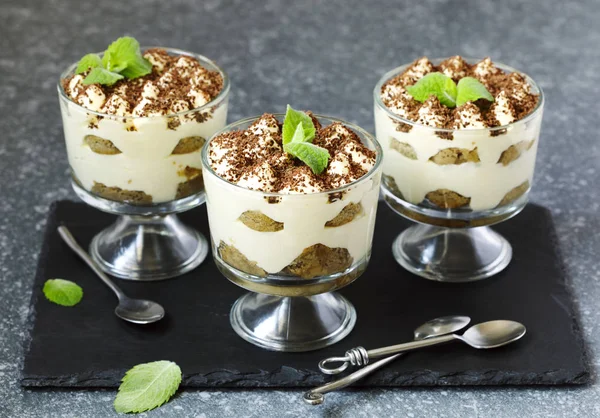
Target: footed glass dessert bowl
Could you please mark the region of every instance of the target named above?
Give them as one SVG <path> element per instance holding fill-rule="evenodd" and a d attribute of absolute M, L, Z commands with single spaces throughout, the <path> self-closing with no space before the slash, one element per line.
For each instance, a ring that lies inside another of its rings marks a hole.
<path fill-rule="evenodd" d="M 492 63 L 489 58 L 478 61 L 456 57 L 429 61 L 426 57 L 390 71 L 381 78 L 374 90 L 376 135 L 384 150 L 382 189 L 384 200 L 396 213 L 419 223 L 402 232 L 393 244 L 393 254 L 399 264 L 409 271 L 427 279 L 446 282 L 465 282 L 491 277 L 504 269 L 512 259 L 511 243 L 489 227 L 517 215 L 526 205 L 533 177 L 544 102 L 542 91 L 531 78 L 505 65 Z M 458 95 L 451 85 L 456 102 L 444 104 L 434 95 L 419 97 L 420 92 L 412 88 L 429 73 L 442 74 L 438 79 L 458 82 Z M 490 91 L 473 96 L 471 101 L 464 98 L 473 93 L 464 87 L 469 82 L 482 85 Z M 409 90 L 421 99 L 417 101 Z M 472 79 L 460 83 L 463 78 Z"/>
<path fill-rule="evenodd" d="M 235 302 L 230 315 L 232 327 L 244 339 L 263 348 L 279 351 L 306 351 L 321 348 L 341 340 L 352 330 L 356 320 L 356 312 L 350 302 L 335 291 L 353 282 L 364 272 L 369 261 L 378 200 L 382 157 L 380 146 L 372 136 L 359 127 L 330 117 L 311 115 L 318 133 L 314 143 L 328 147 L 331 158 L 325 171 L 319 176 L 313 176 L 309 169 L 281 152 L 281 124 L 284 115 L 265 115 L 234 122 L 212 138 L 202 152 L 203 169 L 214 260 L 224 276 L 234 283 L 250 291 Z M 347 183 L 340 187 L 331 186 L 340 183 L 343 174 Z M 323 179 L 324 183 L 314 184 L 314 178 Z M 352 163 L 347 159 L 350 153 L 355 157 Z M 240 150 L 231 152 L 230 145 Z M 325 183 L 329 185 L 324 189 L 320 186 Z M 257 160 L 249 162 L 245 158 Z"/>
<path fill-rule="evenodd" d="M 183 224 L 176 215 L 202 204 L 205 200 L 201 166 L 201 149 L 207 138 L 226 125 L 229 85 L 227 75 L 210 60 L 202 56 L 174 49 L 149 48 L 142 54 L 151 69 L 149 74 L 133 79 L 122 78 L 110 85 L 83 82 L 94 69 L 80 70 L 81 63 L 72 65 L 61 75 L 58 90 L 73 189 L 84 202 L 100 210 L 119 216 L 115 222 L 94 237 L 90 246 L 90 255 L 105 272 L 120 278 L 140 281 L 159 280 L 178 276 L 198 266 L 208 254 L 208 242 L 198 231 Z"/>

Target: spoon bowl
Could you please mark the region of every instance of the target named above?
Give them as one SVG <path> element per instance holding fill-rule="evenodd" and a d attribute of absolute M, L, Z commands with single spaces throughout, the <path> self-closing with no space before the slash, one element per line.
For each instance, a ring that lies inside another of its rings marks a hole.
<path fill-rule="evenodd" d="M 454 333 L 463 329 L 470 323 L 471 319 L 467 316 L 446 316 L 433 319 L 419 326 L 414 332 L 414 339 L 419 340 Z"/>
<path fill-rule="evenodd" d="M 67 227 L 63 225 L 58 227 L 58 233 L 67 245 L 76 253 L 117 296 L 119 303 L 114 312 L 120 318 L 126 321 L 138 324 L 148 324 L 158 321 L 164 317 L 165 313 L 164 308 L 159 304 L 150 300 L 133 299 L 124 294 L 122 290 L 106 275 L 89 255 L 77 242 Z"/>
<path fill-rule="evenodd" d="M 162 306 L 155 302 L 147 300 L 126 298 L 119 301 L 119 305 L 115 309 L 115 314 L 120 318 L 129 322 L 140 324 L 146 324 L 158 321 L 164 317 L 165 313 L 164 309 Z"/>
<path fill-rule="evenodd" d="M 456 336 L 462 341 L 477 349 L 487 349 L 500 347 L 518 340 L 526 334 L 526 327 L 522 324 L 518 322 L 506 320 L 496 320 L 477 324 L 471 327 L 461 336 Z"/>

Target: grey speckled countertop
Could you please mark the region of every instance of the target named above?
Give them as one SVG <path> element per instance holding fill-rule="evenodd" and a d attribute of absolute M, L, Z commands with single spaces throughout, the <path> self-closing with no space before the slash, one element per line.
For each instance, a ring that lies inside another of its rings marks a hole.
<path fill-rule="evenodd" d="M 48 206 L 54 199 L 76 198 L 68 185 L 68 171 L 55 85 L 62 69 L 85 53 L 104 49 L 109 42 L 126 32 L 135 36 L 144 44 L 172 46 L 199 52 L 218 61 L 228 72 L 233 82 L 229 121 L 267 111 L 279 111 L 288 103 L 323 113 L 341 116 L 373 131 L 371 91 L 376 81 L 385 71 L 421 56 L 489 56 L 529 73 L 545 90 L 547 101 L 532 200 L 552 208 L 594 366 L 600 363 L 600 266 L 597 260 L 600 253 L 600 147 L 597 134 L 600 76 L 600 2 L 593 0 L 566 2 L 561 0 L 497 1 L 490 0 L 352 1 L 298 0 L 293 2 L 230 0 L 140 0 L 87 2 L 74 0 L 2 0 L 0 8 L 0 289 L 0 417 L 112 417 L 113 391 L 34 391 L 21 389 L 18 381 L 28 304 Z M 318 408 L 304 405 L 295 391 L 185 391 L 164 407 L 143 416 L 212 417 L 350 416 L 467 417 L 537 417 L 560 416 L 600 417 L 600 384 L 587 387 L 553 388 L 456 388 L 353 391 L 330 395 L 326 405 Z"/>

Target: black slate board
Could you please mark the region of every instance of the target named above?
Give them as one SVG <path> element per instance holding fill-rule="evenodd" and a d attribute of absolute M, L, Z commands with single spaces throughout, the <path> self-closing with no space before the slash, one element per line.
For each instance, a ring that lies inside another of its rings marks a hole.
<path fill-rule="evenodd" d="M 565 284 L 565 277 L 549 210 L 531 204 L 519 216 L 496 227 L 513 244 L 514 256 L 511 266 L 494 278 L 470 284 L 441 284 L 416 277 L 402 269 L 391 256 L 392 240 L 410 223 L 380 204 L 371 262 L 366 274 L 342 291 L 356 306 L 358 319 L 355 329 L 345 340 L 329 348 L 307 353 L 277 353 L 260 349 L 239 338 L 230 327 L 228 316 L 231 305 L 244 291 L 229 282 L 219 274 L 210 256 L 198 269 L 174 280 L 141 284 L 120 280 L 119 284 L 131 296 L 156 300 L 162 304 L 169 315 L 159 323 L 147 327 L 129 324 L 115 317 L 112 311 L 117 301 L 112 294 L 60 239 L 56 231 L 57 225 L 65 223 L 80 242 L 86 246 L 94 234 L 114 218 L 80 203 L 61 201 L 52 206 L 33 291 L 30 318 L 31 331 L 27 343 L 21 384 L 30 387 L 117 387 L 124 372 L 135 364 L 164 359 L 178 362 L 184 374 L 183 387 L 305 387 L 323 383 L 332 379 L 319 373 L 315 366 L 321 358 L 341 354 L 347 349 L 360 345 L 371 348 L 408 341 L 412 338 L 412 329 L 428 319 L 449 314 L 467 314 L 476 322 L 500 318 L 521 321 L 529 328 L 524 340 L 500 349 L 479 351 L 458 343 L 414 352 L 361 382 L 360 386 L 585 384 L 590 378 L 581 334 L 570 294 Z M 77 281 L 84 289 L 83 301 L 74 308 L 61 307 L 46 301 L 41 290 L 45 280 L 54 276 Z M 209 236 L 205 207 L 180 215 L 183 220 Z"/>

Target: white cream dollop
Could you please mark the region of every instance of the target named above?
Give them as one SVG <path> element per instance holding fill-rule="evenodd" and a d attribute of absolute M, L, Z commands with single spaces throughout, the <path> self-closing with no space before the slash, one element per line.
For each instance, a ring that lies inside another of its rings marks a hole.
<path fill-rule="evenodd" d="M 92 84 L 85 89 L 82 93 L 77 96 L 77 102 L 81 105 L 93 111 L 100 111 L 106 99 L 105 95 L 100 87 Z"/>
<path fill-rule="evenodd" d="M 443 62 L 443 66 L 442 73 L 449 77 L 456 79 L 461 78 L 466 76 L 468 67 L 465 61 L 459 56 L 453 56 Z"/>
<path fill-rule="evenodd" d="M 323 190 L 322 189 L 321 186 L 315 182 L 311 176 L 304 172 L 300 170 L 293 174 L 291 184 L 286 186 L 280 190 L 280 193 L 287 194 L 304 194 L 317 193 Z"/>
<path fill-rule="evenodd" d="M 74 99 L 84 90 L 84 87 L 82 83 L 84 79 L 83 75 L 77 75 L 73 76 L 68 85 L 68 88 L 70 92 L 70 96 L 73 100 Z"/>
<path fill-rule="evenodd" d="M 167 60 L 165 56 L 159 53 L 149 51 L 143 54 L 144 59 L 145 58 L 159 71 L 163 71 L 166 64 Z"/>
<path fill-rule="evenodd" d="M 511 105 L 509 99 L 507 95 L 503 90 L 496 96 L 491 108 L 495 118 L 500 126 L 507 125 L 515 121 L 516 117 L 514 109 Z"/>
<path fill-rule="evenodd" d="M 159 93 L 159 89 L 157 85 L 150 81 L 147 81 L 144 85 L 141 94 L 142 98 L 155 99 L 158 97 Z"/>
<path fill-rule="evenodd" d="M 437 113 L 434 109 L 435 102 L 431 97 L 422 105 L 418 112 L 418 117 L 417 122 L 420 124 L 431 127 L 442 127 L 444 123 L 444 115 Z"/>
<path fill-rule="evenodd" d="M 421 78 L 425 75 L 433 71 L 434 68 L 432 63 L 425 57 L 422 57 L 417 60 L 408 68 L 404 74 L 405 79 L 413 80 L 417 80 Z"/>
<path fill-rule="evenodd" d="M 345 126 L 338 122 L 334 122 L 329 126 L 327 130 L 327 134 L 322 137 L 326 144 L 330 145 L 334 142 L 347 137 L 351 135 L 351 131 L 345 127 Z"/>
<path fill-rule="evenodd" d="M 102 109 L 102 112 L 115 115 L 122 116 L 126 116 L 130 115 L 129 108 L 130 107 L 128 102 L 120 96 L 114 92 L 108 99 L 105 103 Z"/>
<path fill-rule="evenodd" d="M 269 192 L 273 190 L 273 185 L 276 179 L 274 172 L 269 163 L 263 162 L 262 164 L 255 167 L 250 171 L 243 174 L 237 182 L 238 185 L 252 190 L 259 190 Z"/>
<path fill-rule="evenodd" d="M 210 101 L 210 95 L 202 90 L 198 90 L 192 87 L 188 93 L 188 96 L 192 102 L 193 108 L 198 108 L 204 105 Z"/>
<path fill-rule="evenodd" d="M 365 154 L 362 151 L 357 144 L 353 142 L 348 140 L 340 152 L 343 153 L 354 163 L 359 165 L 363 170 L 368 171 L 374 166 L 375 160 L 374 158 L 369 157 Z"/>
<path fill-rule="evenodd" d="M 495 67 L 492 61 L 488 56 L 486 58 L 477 63 L 473 66 L 472 70 L 475 75 L 479 77 L 485 77 L 493 74 L 497 74 L 500 70 L 496 67 Z"/>
<path fill-rule="evenodd" d="M 471 102 L 467 102 L 466 104 L 457 109 L 456 116 L 455 120 L 453 125 L 454 129 L 478 129 L 485 128 L 486 126 L 479 109 L 476 105 Z"/>

